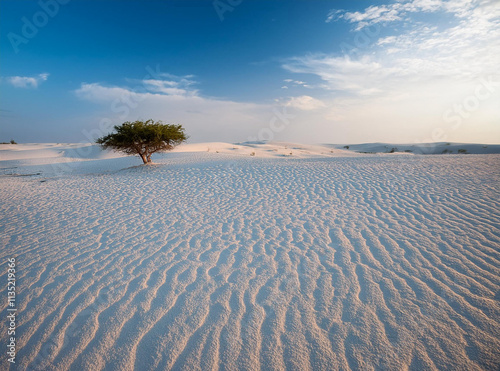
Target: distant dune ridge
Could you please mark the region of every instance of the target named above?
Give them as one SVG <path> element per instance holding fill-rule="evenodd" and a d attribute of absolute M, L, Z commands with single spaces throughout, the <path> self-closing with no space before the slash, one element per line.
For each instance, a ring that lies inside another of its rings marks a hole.
<path fill-rule="evenodd" d="M 498 152 L 498 146 L 469 145 L 440 143 L 433 146 L 434 153 L 453 148 L 452 155 L 423 156 L 412 146 L 380 144 L 354 145 L 309 145 L 278 143 L 206 143 L 182 145 L 170 153 L 153 156 L 154 166 L 140 165 L 141 159 L 103 151 L 89 144 L 36 144 L 0 145 L 0 256 L 3 266 L 0 279 L 6 282 L 5 261 L 14 254 L 17 259 L 17 291 L 16 370 L 191 370 L 195 369 L 262 370 L 499 370 L 500 362 L 500 154 L 457 155 L 459 148 L 471 153 Z M 0 321 L 1 344 L 6 341 L 7 321 Z M 7 300 L 1 300 L 0 309 L 5 315 Z"/>
<path fill-rule="evenodd" d="M 281 142 L 246 142 L 233 144 L 221 142 L 208 142 L 204 143 L 184 144 L 176 148 L 172 152 L 211 152 L 235 155 L 257 155 L 261 157 L 273 157 L 294 156 L 299 157 L 322 156 L 351 156 L 355 153 L 384 153 L 427 154 L 500 154 L 500 145 L 453 143 L 442 142 L 438 143 L 398 144 L 383 143 L 349 144 L 343 144 L 339 145 L 331 144 L 316 145 Z M 13 160 L 32 160 L 32 162 L 42 162 L 57 158 L 67 161 L 102 159 L 124 157 L 120 153 L 108 151 L 102 151 L 98 145 L 90 143 L 47 143 L 37 144 L 0 144 L 0 161 Z"/>
<path fill-rule="evenodd" d="M 359 152 L 378 153 L 402 152 L 420 154 L 496 154 L 500 153 L 500 145 L 477 144 L 463 143 L 439 142 L 441 143 L 429 143 L 407 144 L 374 143 L 348 145 L 350 150 Z M 335 145 L 336 148 L 344 148 L 346 145 Z"/>

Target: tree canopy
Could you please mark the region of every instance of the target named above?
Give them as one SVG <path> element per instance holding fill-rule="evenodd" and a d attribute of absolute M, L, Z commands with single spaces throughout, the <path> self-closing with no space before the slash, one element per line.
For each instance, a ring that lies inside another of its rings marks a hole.
<path fill-rule="evenodd" d="M 151 163 L 151 154 L 171 150 L 188 138 L 184 132 L 182 125 L 170 124 L 165 124 L 160 121 L 155 122 L 151 119 L 144 121 L 125 122 L 120 125 L 114 126 L 115 132 L 97 139 L 96 143 L 100 145 L 103 149 L 110 149 L 128 154 L 135 154 L 139 155 L 145 164 Z"/>

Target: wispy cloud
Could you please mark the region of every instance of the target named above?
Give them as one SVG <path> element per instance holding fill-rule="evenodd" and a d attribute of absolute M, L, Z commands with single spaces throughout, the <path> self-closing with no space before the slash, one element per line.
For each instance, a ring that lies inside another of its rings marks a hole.
<path fill-rule="evenodd" d="M 371 43 L 355 53 L 339 54 L 313 54 L 293 57 L 285 61 L 282 66 L 290 72 L 316 75 L 324 82 L 323 88 L 329 92 L 329 99 L 322 93 L 322 100 L 328 107 L 323 120 L 343 125 L 372 135 L 371 140 L 375 138 L 386 140 L 395 132 L 404 133 L 414 139 L 428 136 L 433 127 L 447 127 L 442 114 L 450 108 L 454 109 L 467 97 L 473 96 L 482 78 L 493 79 L 490 100 L 481 102 L 481 111 L 467 112 L 466 117 L 475 125 L 463 126 L 452 134 L 464 138 L 483 127 L 491 127 L 492 117 L 498 117 L 500 111 L 492 103 L 500 100 L 500 74 L 498 70 L 500 63 L 500 2 L 492 0 L 411 0 L 371 6 L 360 12 L 332 11 L 327 15 L 327 21 L 334 22 L 348 21 L 357 33 L 363 33 L 366 27 L 379 23 L 385 26 L 379 36 L 370 32 Z M 370 126 L 376 125 L 378 132 L 374 134 Z"/>
<path fill-rule="evenodd" d="M 285 104 L 286 107 L 289 107 L 307 111 L 314 110 L 325 107 L 325 104 L 320 100 L 306 95 L 294 97 L 288 99 L 288 100 Z"/>
<path fill-rule="evenodd" d="M 355 24 L 355 29 L 359 30 L 365 27 L 378 23 L 385 23 L 399 21 L 411 21 L 411 15 L 414 13 L 429 13 L 441 11 L 450 13 L 458 17 L 467 18 L 479 3 L 479 0 L 408 0 L 406 1 L 399 1 L 389 4 L 371 6 L 362 11 L 352 12 L 340 10 L 333 10 L 328 13 L 326 22 L 342 20 Z"/>
<path fill-rule="evenodd" d="M 193 81 L 194 75 L 180 76 L 167 73 L 159 73 L 156 79 L 136 80 L 128 80 L 131 82 L 144 85 L 145 90 L 156 93 L 177 96 L 198 96 L 199 91 L 193 87 L 198 83 L 194 80 Z"/>
<path fill-rule="evenodd" d="M 290 79 L 285 79 L 284 82 L 293 86 L 299 86 L 308 88 L 311 87 L 308 83 L 303 81 Z"/>
<path fill-rule="evenodd" d="M 371 86 L 378 85 L 390 74 L 394 72 L 390 70 L 384 72 L 380 63 L 375 62 L 367 58 L 357 61 L 347 57 L 339 57 L 322 54 L 317 54 L 300 57 L 290 58 L 283 66 L 288 71 L 296 73 L 308 73 L 317 75 L 328 84 L 324 85 L 328 90 L 336 90 L 344 92 L 350 92 L 363 95 L 367 94 L 372 90 Z M 372 81 L 368 82 L 366 76 L 372 75 Z"/>
<path fill-rule="evenodd" d="M 174 78 L 170 75 L 162 74 L 159 78 L 144 80 L 128 80 L 136 86 L 110 86 L 100 83 L 83 83 L 74 93 L 82 99 L 103 105 L 102 117 L 107 117 L 118 123 L 129 120 L 153 118 L 171 122 L 182 123 L 190 134 L 193 141 L 202 140 L 235 140 L 245 141 L 248 137 L 255 136 L 259 129 L 267 124 L 272 113 L 272 105 L 236 102 L 212 97 L 201 96 L 198 90 L 193 88 L 196 83 L 192 76 L 180 78 Z"/>
<path fill-rule="evenodd" d="M 329 12 L 325 21 L 327 23 L 338 20 L 342 13 L 344 13 L 344 10 L 340 9 L 334 9 Z"/>
<path fill-rule="evenodd" d="M 291 72 L 316 74 L 328 83 L 326 88 L 362 94 L 393 90 L 395 85 L 402 84 L 407 87 L 413 83 L 448 78 L 453 81 L 473 79 L 488 74 L 497 74 L 500 63 L 500 3 L 492 1 L 458 0 L 461 6 L 457 6 L 457 1 L 429 0 L 413 0 L 405 2 L 369 7 L 364 12 L 342 13 L 342 17 L 356 24 L 356 28 L 365 25 L 366 21 L 380 21 L 379 14 L 392 14 L 385 18 L 391 20 L 404 19 L 407 31 L 382 37 L 375 41 L 372 48 L 368 48 L 364 54 L 355 56 L 319 54 L 292 58 L 282 66 Z M 425 24 L 422 20 L 416 21 L 406 16 L 407 12 L 434 12 L 439 10 L 453 13 L 456 17 L 454 22 L 450 21 L 445 25 Z"/>
<path fill-rule="evenodd" d="M 42 73 L 38 75 L 29 77 L 27 76 L 11 76 L 6 78 L 6 81 L 16 88 L 37 88 L 42 82 L 47 80 L 50 74 L 47 73 Z"/>

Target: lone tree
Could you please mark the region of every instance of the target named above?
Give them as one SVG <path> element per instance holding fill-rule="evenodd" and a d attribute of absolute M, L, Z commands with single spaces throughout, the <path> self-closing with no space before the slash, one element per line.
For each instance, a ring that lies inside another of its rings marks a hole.
<path fill-rule="evenodd" d="M 160 121 L 155 122 L 152 119 L 145 121 L 125 122 L 121 125 L 113 127 L 116 132 L 97 139 L 96 143 L 100 145 L 103 149 L 110 149 L 128 154 L 136 154 L 140 156 L 144 164 L 152 163 L 151 156 L 153 153 L 171 150 L 188 138 L 184 133 L 184 129 L 181 125 L 169 124 L 164 124 Z"/>

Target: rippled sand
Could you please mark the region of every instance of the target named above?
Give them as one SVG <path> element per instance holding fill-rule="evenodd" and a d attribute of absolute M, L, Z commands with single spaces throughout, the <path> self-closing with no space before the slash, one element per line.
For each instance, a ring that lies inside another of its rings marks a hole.
<path fill-rule="evenodd" d="M 164 158 L 158 165 L 126 168 L 138 160 L 124 159 L 100 160 L 99 164 L 112 164 L 113 171 L 104 172 L 83 162 L 77 171 L 49 177 L 50 165 L 40 165 L 31 174 L 16 174 L 20 168 L 3 171 L 0 181 L 1 280 L 6 283 L 6 259 L 14 254 L 18 260 L 18 369 L 73 370 L 222 370 L 284 369 L 297 370 L 444 370 L 499 370 L 500 357 L 500 155 L 439 156 L 365 156 L 334 158 L 285 159 L 220 156 L 211 153 L 183 154 Z M 2 345 L 6 339 L 6 321 L 1 321 Z M 6 313 L 6 300 L 1 300 L 2 315 Z"/>

